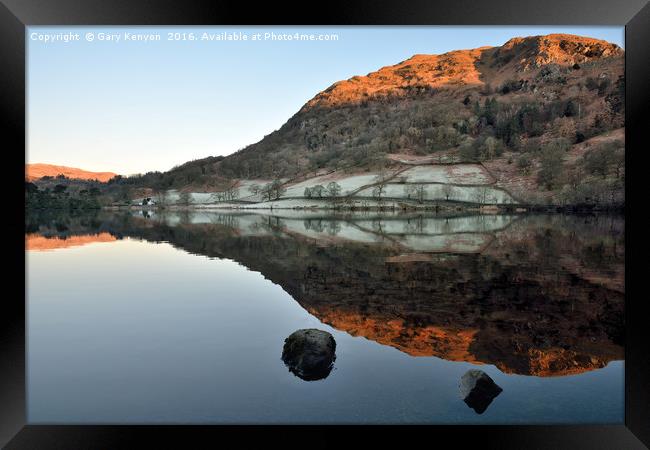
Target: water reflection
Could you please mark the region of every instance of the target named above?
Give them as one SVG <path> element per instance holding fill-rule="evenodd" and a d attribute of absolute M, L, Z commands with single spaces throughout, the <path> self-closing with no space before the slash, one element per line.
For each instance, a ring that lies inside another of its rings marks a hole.
<path fill-rule="evenodd" d="M 26 249 L 30 251 L 45 251 L 80 246 L 92 243 L 103 242 L 111 242 L 116 240 L 116 237 L 106 232 L 101 232 L 94 234 L 65 236 L 61 237 L 57 236 L 47 236 L 36 233 L 30 233 L 25 235 L 26 245 Z"/>
<path fill-rule="evenodd" d="M 96 242 L 97 236 L 126 237 L 169 243 L 190 253 L 235 260 L 249 269 L 257 271 L 289 293 L 309 313 L 332 327 L 397 349 L 411 356 L 434 356 L 452 361 L 493 364 L 506 373 L 542 376 L 570 375 L 601 368 L 611 361 L 623 359 L 624 253 L 624 222 L 622 217 L 536 216 L 482 216 L 448 217 L 420 215 L 385 215 L 374 213 L 334 216 L 316 212 L 285 211 L 279 214 L 192 212 L 159 212 L 145 219 L 140 213 L 101 213 L 71 217 L 44 215 L 27 218 L 28 248 L 35 251 L 49 247 L 44 244 L 30 246 L 29 242 L 77 239 L 78 244 Z"/>

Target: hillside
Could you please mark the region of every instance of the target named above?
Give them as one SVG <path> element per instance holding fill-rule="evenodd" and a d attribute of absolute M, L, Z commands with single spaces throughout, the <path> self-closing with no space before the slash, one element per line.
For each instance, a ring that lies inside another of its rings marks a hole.
<path fill-rule="evenodd" d="M 440 55 L 417 55 L 396 65 L 383 68 L 366 76 L 337 82 L 311 100 L 281 128 L 264 139 L 224 159 L 218 172 L 231 177 L 289 176 L 320 168 L 368 167 L 388 153 L 429 154 L 469 145 L 469 141 L 494 136 L 510 149 L 521 145 L 515 138 L 553 137 L 560 133 L 560 126 L 577 130 L 569 140 L 574 141 L 598 134 L 606 129 L 622 127 L 621 95 L 624 55 L 622 49 L 603 41 L 566 35 L 552 35 L 512 39 L 502 46 L 456 51 Z M 510 130 L 509 119 L 519 119 L 519 130 Z M 481 109 L 487 99 L 501 104 Z M 571 124 L 559 123 L 552 126 L 554 120 Z"/>
<path fill-rule="evenodd" d="M 170 170 L 121 179 L 118 183 L 130 192 L 168 193 L 179 201 L 183 192 L 185 203 L 259 202 L 288 199 L 275 207 L 324 206 L 312 198 L 331 197 L 359 200 L 390 198 L 396 201 L 417 199 L 419 203 L 447 201 L 481 203 L 624 205 L 624 50 L 603 40 L 564 34 L 512 38 L 502 46 L 453 51 L 440 55 L 418 55 L 371 73 L 336 82 L 312 98 L 280 128 L 259 141 L 231 155 L 191 161 Z M 440 176 L 440 165 L 458 173 L 481 171 L 480 181 L 458 183 L 454 175 Z M 418 176 L 405 179 L 400 174 L 417 166 Z M 326 196 L 324 186 L 333 182 L 341 185 Z"/>
<path fill-rule="evenodd" d="M 63 175 L 68 178 L 72 179 L 91 180 L 97 180 L 101 182 L 106 182 L 117 175 L 117 174 L 110 172 L 94 172 L 72 167 L 54 165 L 48 164 L 36 163 L 34 164 L 26 164 L 26 180 L 31 181 L 36 180 L 46 176 L 52 177 L 56 177 L 59 175 Z"/>

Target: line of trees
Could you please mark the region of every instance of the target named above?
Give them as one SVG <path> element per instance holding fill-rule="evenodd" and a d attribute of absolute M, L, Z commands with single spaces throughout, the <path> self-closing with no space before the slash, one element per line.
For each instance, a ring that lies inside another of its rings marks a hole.
<path fill-rule="evenodd" d="M 250 185 L 248 189 L 251 194 L 256 196 L 259 195 L 262 197 L 262 200 L 276 200 L 286 193 L 286 189 L 283 184 L 280 180 L 277 179 L 267 184 L 262 186 L 258 184 L 254 184 Z"/>
<path fill-rule="evenodd" d="M 261 188 L 260 192 L 263 199 L 268 201 L 280 199 L 286 192 L 286 188 L 280 180 L 276 179 Z"/>
<path fill-rule="evenodd" d="M 412 198 L 417 199 L 418 203 L 422 203 L 426 198 L 426 188 L 423 184 L 415 185 L 405 185 L 404 190 L 405 194 L 409 199 Z"/>
<path fill-rule="evenodd" d="M 329 183 L 325 187 L 319 184 L 312 187 L 306 187 L 303 194 L 305 198 L 321 198 L 327 196 L 332 198 L 336 198 L 340 197 L 342 189 L 340 185 L 336 182 L 333 181 Z"/>
<path fill-rule="evenodd" d="M 25 181 L 25 205 L 26 209 L 97 209 L 101 208 L 100 196 L 101 192 L 97 187 L 92 187 L 75 192 L 70 192 L 67 185 L 61 184 L 57 184 L 51 189 L 48 187 L 41 189 L 34 183 Z"/>
<path fill-rule="evenodd" d="M 234 184 L 229 186 L 223 191 L 216 192 L 212 194 L 212 198 L 219 202 L 230 201 L 234 201 L 238 199 L 240 195 L 239 188 Z"/>

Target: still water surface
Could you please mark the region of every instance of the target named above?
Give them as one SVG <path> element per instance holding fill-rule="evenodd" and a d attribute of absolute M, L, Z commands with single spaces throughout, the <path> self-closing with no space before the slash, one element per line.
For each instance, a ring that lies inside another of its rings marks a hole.
<path fill-rule="evenodd" d="M 38 215 L 27 218 L 28 416 L 31 423 L 613 423 L 623 422 L 624 380 L 624 220 L 615 216 L 480 216 L 458 217 L 362 214 L 333 216 L 322 213 L 289 211 L 271 214 L 208 212 L 104 212 L 88 215 Z M 296 329 L 315 328 L 331 333 L 336 341 L 335 367 L 326 379 L 303 381 L 288 370 L 281 359 L 284 340 Z M 503 390 L 480 415 L 459 397 L 459 380 L 470 369 L 484 370 Z"/>

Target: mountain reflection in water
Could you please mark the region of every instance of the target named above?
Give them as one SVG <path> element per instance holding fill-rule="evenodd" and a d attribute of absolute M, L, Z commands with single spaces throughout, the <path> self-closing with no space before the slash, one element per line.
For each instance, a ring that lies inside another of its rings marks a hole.
<path fill-rule="evenodd" d="M 75 216 L 37 215 L 27 218 L 26 236 L 28 251 L 62 247 L 67 240 L 74 245 L 128 237 L 154 242 L 167 242 L 189 253 L 234 260 L 279 285 L 313 316 L 337 329 L 387 345 L 413 356 L 435 356 L 447 360 L 496 365 L 502 372 L 546 377 L 581 373 L 603 367 L 613 360 L 623 360 L 624 260 L 624 220 L 621 216 L 507 215 L 451 217 L 369 213 L 334 216 L 328 213 L 287 211 L 270 213 L 181 211 L 148 213 L 106 211 Z"/>

